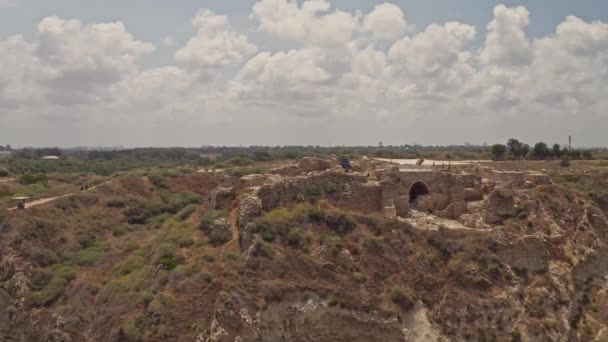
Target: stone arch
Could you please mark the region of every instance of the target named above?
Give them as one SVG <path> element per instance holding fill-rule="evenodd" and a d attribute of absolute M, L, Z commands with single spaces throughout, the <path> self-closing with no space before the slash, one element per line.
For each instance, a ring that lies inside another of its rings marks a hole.
<path fill-rule="evenodd" d="M 419 196 L 431 194 L 428 185 L 422 181 L 416 181 L 410 186 L 409 193 L 409 200 L 410 204 L 413 204 Z"/>

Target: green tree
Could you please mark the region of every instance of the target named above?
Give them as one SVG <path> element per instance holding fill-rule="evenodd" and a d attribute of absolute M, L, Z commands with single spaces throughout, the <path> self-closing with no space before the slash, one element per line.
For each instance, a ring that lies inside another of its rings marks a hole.
<path fill-rule="evenodd" d="M 548 147 L 546 143 L 542 142 L 540 142 L 536 144 L 535 145 L 532 152 L 532 156 L 536 159 L 545 159 L 550 156 L 551 152 Z"/>
<path fill-rule="evenodd" d="M 553 145 L 552 150 L 553 156 L 557 158 L 561 158 L 562 154 L 561 146 L 557 143 Z"/>
<path fill-rule="evenodd" d="M 523 157 L 522 154 L 522 147 L 523 145 L 519 140 L 512 138 L 508 140 L 507 145 L 509 157 L 510 156 L 514 158 L 518 158 Z"/>
<path fill-rule="evenodd" d="M 523 144 L 520 149 L 520 157 L 523 158 L 527 157 L 530 152 L 530 146 L 527 144 Z"/>
<path fill-rule="evenodd" d="M 492 146 L 491 151 L 492 155 L 494 160 L 503 160 L 507 152 L 507 146 L 500 144 L 496 144 Z"/>

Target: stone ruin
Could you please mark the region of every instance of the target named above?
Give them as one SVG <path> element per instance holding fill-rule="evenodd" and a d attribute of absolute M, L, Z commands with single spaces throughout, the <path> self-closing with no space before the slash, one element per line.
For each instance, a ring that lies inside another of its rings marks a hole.
<path fill-rule="evenodd" d="M 303 158 L 298 163 L 273 170 L 265 175 L 249 175 L 240 180 L 246 185 L 237 195 L 232 188 L 221 186 L 212 191 L 209 201 L 210 209 L 227 210 L 236 206 L 238 227 L 241 232 L 242 245 L 250 245 L 256 230 L 254 220 L 265 212 L 295 203 L 323 200 L 335 206 L 366 214 L 378 213 L 391 218 L 408 218 L 412 209 L 449 220 L 467 219 L 470 203 L 475 202 L 476 211 L 483 209 L 483 221 L 488 225 L 499 224 L 515 215 L 515 189 L 523 189 L 551 183 L 549 177 L 544 174 L 487 170 L 473 173 L 428 169 L 402 170 L 398 167 L 381 168 L 386 165 L 364 158 L 354 162 L 352 171 L 346 172 L 338 163 L 337 159 L 329 160 L 314 158 Z"/>
<path fill-rule="evenodd" d="M 237 210 L 238 226 L 242 233 L 241 239 L 251 242 L 252 233 L 255 229 L 253 221 L 263 213 L 295 203 L 304 202 L 314 202 L 322 199 L 335 206 L 366 214 L 377 213 L 394 218 L 407 218 L 412 210 L 424 211 L 449 219 L 457 219 L 468 210 L 466 202 L 483 198 L 483 193 L 481 177 L 474 175 L 428 170 L 400 171 L 398 167 L 383 169 L 366 157 L 353 164 L 353 172 L 346 172 L 342 167 L 330 161 L 313 158 L 304 158 L 299 163 L 271 171 L 268 175 L 251 177 L 246 178 L 247 187 L 239 198 Z M 212 202 L 227 207 L 226 203 L 234 196 L 233 192 L 224 188 L 218 188 L 212 195 Z"/>

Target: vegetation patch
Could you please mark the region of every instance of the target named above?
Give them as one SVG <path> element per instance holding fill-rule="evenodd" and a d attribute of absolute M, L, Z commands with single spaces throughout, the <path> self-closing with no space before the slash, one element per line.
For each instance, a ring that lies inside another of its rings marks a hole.
<path fill-rule="evenodd" d="M 75 253 L 73 257 L 71 258 L 71 262 L 79 266 L 92 266 L 96 264 L 104 256 L 105 252 L 105 248 L 101 245 L 95 245 L 79 251 Z"/>
<path fill-rule="evenodd" d="M 70 282 L 76 278 L 76 273 L 74 269 L 68 266 L 57 266 L 49 269 L 35 271 L 32 280 L 32 288 L 34 291 L 30 292 L 27 297 L 27 302 L 33 306 L 48 306 L 58 299 L 63 294 Z"/>
<path fill-rule="evenodd" d="M 228 213 L 225 211 L 219 211 L 214 210 L 206 212 L 202 215 L 200 224 L 200 228 L 205 231 L 209 231 L 211 229 L 211 225 L 218 219 L 221 218 L 228 218 Z"/>
<path fill-rule="evenodd" d="M 396 287 L 391 290 L 390 297 L 392 302 L 397 305 L 404 310 L 407 311 L 411 310 L 415 305 L 415 297 L 409 289 L 405 289 L 400 287 Z"/>

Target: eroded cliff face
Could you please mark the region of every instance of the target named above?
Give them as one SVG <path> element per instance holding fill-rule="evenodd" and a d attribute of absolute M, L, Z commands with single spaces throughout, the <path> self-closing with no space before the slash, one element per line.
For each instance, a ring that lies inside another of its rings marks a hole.
<path fill-rule="evenodd" d="M 121 179 L 99 190 L 94 201 L 85 198 L 69 208 L 50 206 L 27 214 L 13 213 L 0 222 L 0 335 L 4 340 L 71 341 L 372 341 L 589 341 L 605 339 L 608 329 L 608 219 L 591 199 L 552 183 L 545 175 L 518 173 L 486 173 L 481 175 L 441 174 L 421 177 L 380 170 L 348 174 L 321 163 L 306 161 L 309 168 L 324 168 L 306 173 L 291 169 L 286 177 L 279 174 L 233 179 L 211 179 L 189 217 L 171 207 L 172 189 L 155 189 L 145 180 Z M 168 208 L 161 224 L 154 216 L 145 224 L 123 227 L 130 215 L 146 213 L 133 209 L 141 198 L 160 201 Z M 428 183 L 431 211 L 411 208 L 408 184 L 419 181 Z M 208 229 L 199 229 L 199 224 L 211 210 L 225 210 L 215 212 Z M 114 207 L 118 195 L 133 199 L 123 207 Z M 446 215 L 450 202 L 459 204 L 458 215 Z M 84 227 L 84 223 L 97 228 L 85 233 Z"/>

